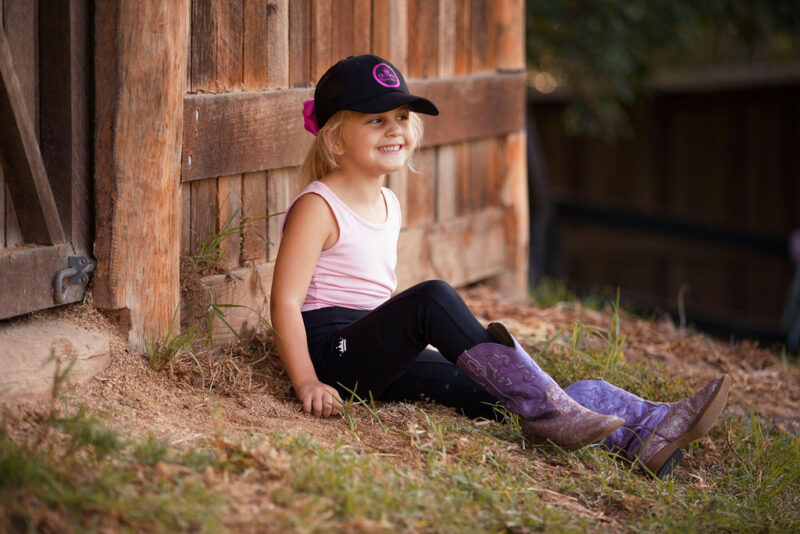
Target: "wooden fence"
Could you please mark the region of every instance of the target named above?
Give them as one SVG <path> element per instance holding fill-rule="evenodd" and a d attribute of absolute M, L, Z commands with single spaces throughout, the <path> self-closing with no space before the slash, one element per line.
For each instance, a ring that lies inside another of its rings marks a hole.
<path fill-rule="evenodd" d="M 689 321 L 776 338 L 793 271 L 787 256 L 789 231 L 800 226 L 800 101 L 800 75 L 760 80 L 746 77 L 727 83 L 703 83 L 703 78 L 656 91 L 652 99 L 633 110 L 632 135 L 613 143 L 585 136 L 567 137 L 560 119 L 565 101 L 533 100 L 530 109 L 540 134 L 557 215 L 560 271 L 573 285 L 583 290 L 620 287 L 631 302 L 676 312 L 681 293 Z"/>
<path fill-rule="evenodd" d="M 186 46 L 185 89 L 181 110 L 182 142 L 180 161 L 180 255 L 195 254 L 198 243 L 217 233 L 227 220 L 256 219 L 252 224 L 224 241 L 223 274 L 206 277 L 204 302 L 183 302 L 184 322 L 199 321 L 210 301 L 246 306 L 228 309 L 227 320 L 238 330 L 256 328 L 268 314 L 267 302 L 273 264 L 279 242 L 281 217 L 263 218 L 284 211 L 301 186 L 298 169 L 312 136 L 302 129 L 301 102 L 310 96 L 317 79 L 334 61 L 352 54 L 374 53 L 390 60 L 405 74 L 411 90 L 434 100 L 442 112 L 438 118 L 425 118 L 426 131 L 417 173 L 395 173 L 387 182 L 399 197 L 405 216 L 399 247 L 398 281 L 402 288 L 427 278 L 442 278 L 458 285 L 491 278 L 504 291 L 524 294 L 527 278 L 527 204 L 524 120 L 524 21 L 522 0 L 268 0 L 226 1 L 192 0 L 188 14 L 179 6 L 165 7 L 176 20 L 190 19 L 183 43 L 179 27 L 164 48 L 178 54 Z M 149 331 L 163 331 L 165 318 L 153 322 L 147 310 L 157 304 L 143 305 L 115 297 L 124 291 L 114 286 L 117 258 L 105 263 L 103 257 L 133 247 L 154 232 L 130 231 L 124 218 L 111 216 L 110 228 L 98 228 L 98 241 L 105 243 L 98 258 L 98 282 L 105 306 L 131 308 L 132 343 L 137 346 Z M 126 22 L 126 13 L 138 10 L 120 0 L 117 12 L 98 4 L 98 21 L 113 18 L 120 32 L 109 28 L 99 33 L 126 55 L 122 61 L 136 61 L 137 36 L 147 31 Z M 118 110 L 128 104 L 110 93 L 100 96 L 98 115 L 112 117 L 111 130 L 123 124 Z M 161 191 L 168 204 L 173 197 L 168 184 L 140 183 L 127 202 Z M 124 170 L 117 161 L 109 161 L 106 169 L 118 196 Z M 172 281 L 174 258 L 156 269 L 152 261 L 144 267 L 155 277 L 160 271 Z M 156 85 L 170 83 L 168 74 L 182 67 L 177 61 L 157 73 Z M 171 281 L 167 288 L 151 289 L 168 296 L 160 306 L 162 316 L 176 287 Z M 227 328 L 217 324 L 215 342 L 231 338 Z M 97 152 L 119 153 L 120 147 L 100 146 Z M 135 135 L 129 133 L 128 149 L 135 151 Z M 131 283 L 127 279 L 118 281 L 128 292 Z M 127 81 L 117 68 L 119 83 Z M 109 69 L 110 59 L 98 60 Z M 136 114 L 134 105 L 124 114 Z"/>

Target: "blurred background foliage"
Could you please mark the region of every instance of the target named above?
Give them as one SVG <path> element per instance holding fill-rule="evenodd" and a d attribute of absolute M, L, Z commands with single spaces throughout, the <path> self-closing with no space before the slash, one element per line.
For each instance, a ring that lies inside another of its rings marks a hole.
<path fill-rule="evenodd" d="M 655 79 L 668 73 L 724 64 L 770 64 L 795 61 L 800 57 L 800 0 L 527 0 L 526 5 L 527 31 L 527 57 L 531 90 L 541 93 L 567 92 L 571 100 L 564 117 L 567 130 L 572 133 L 586 133 L 614 137 L 625 134 L 628 127 L 627 106 L 646 93 Z"/>

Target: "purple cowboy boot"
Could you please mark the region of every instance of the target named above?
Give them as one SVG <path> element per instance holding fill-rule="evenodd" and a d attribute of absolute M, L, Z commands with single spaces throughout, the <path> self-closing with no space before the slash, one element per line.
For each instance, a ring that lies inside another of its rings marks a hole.
<path fill-rule="evenodd" d="M 671 473 L 682 457 L 681 447 L 705 435 L 717 421 L 726 404 L 731 384 L 730 375 L 722 375 L 712 380 L 707 386 L 694 395 L 674 403 L 650 402 L 601 380 L 586 380 L 575 383 L 566 388 L 566 393 L 583 406 L 600 413 L 619 416 L 625 419 L 625 425 L 608 436 L 602 443 L 609 449 L 622 452 L 628 460 L 634 461 L 637 457 L 650 472 L 661 478 Z"/>
<path fill-rule="evenodd" d="M 487 330 L 499 342 L 481 344 L 464 351 L 457 360 L 457 366 L 499 400 L 506 409 L 520 416 L 523 433 L 530 439 L 539 442 L 550 440 L 567 450 L 574 450 L 601 439 L 620 427 L 624 422 L 622 418 L 595 413 L 581 406 L 570 398 L 550 376 L 546 374 L 522 348 L 502 323 L 491 323 Z"/>

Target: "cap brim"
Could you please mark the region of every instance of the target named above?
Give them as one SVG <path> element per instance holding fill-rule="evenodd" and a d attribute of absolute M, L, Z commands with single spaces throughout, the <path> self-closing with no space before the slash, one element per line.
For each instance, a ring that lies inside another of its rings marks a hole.
<path fill-rule="evenodd" d="M 347 109 L 367 113 L 380 113 L 406 105 L 413 111 L 430 115 L 438 115 L 440 110 L 430 101 L 424 98 L 402 92 L 387 92 L 352 104 L 344 107 Z"/>

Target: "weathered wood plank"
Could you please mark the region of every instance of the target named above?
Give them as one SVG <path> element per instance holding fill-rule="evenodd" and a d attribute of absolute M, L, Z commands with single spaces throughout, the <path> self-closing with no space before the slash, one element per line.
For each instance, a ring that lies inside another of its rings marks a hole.
<path fill-rule="evenodd" d="M 470 48 L 469 59 L 469 73 L 474 74 L 494 71 L 495 63 L 495 24 L 493 13 L 497 6 L 495 2 L 488 2 L 481 0 L 471 0 L 470 5 L 470 11 L 469 44 Z"/>
<path fill-rule="evenodd" d="M 439 0 L 438 54 L 438 77 L 452 77 L 455 73 L 456 43 L 456 38 L 454 21 L 456 20 L 456 5 L 455 0 Z"/>
<path fill-rule="evenodd" d="M 223 255 L 220 262 L 220 267 L 224 269 L 231 269 L 239 267 L 242 236 L 242 230 L 232 230 L 240 225 L 242 217 L 242 175 L 236 174 L 228 176 L 222 176 L 218 178 L 217 189 L 217 231 L 222 232 L 226 225 L 231 233 L 221 244 Z"/>
<path fill-rule="evenodd" d="M 267 203 L 267 171 L 252 172 L 243 174 L 242 195 L 242 214 L 244 218 L 250 221 L 242 237 L 242 263 L 266 261 L 267 255 Z"/>
<path fill-rule="evenodd" d="M 493 276 L 503 272 L 506 267 L 506 243 L 504 237 L 504 226 L 505 212 L 499 208 L 490 209 L 434 226 L 409 228 L 401 233 L 398 248 L 398 257 L 404 260 L 397 265 L 398 291 L 428 279 L 443 279 L 457 287 Z"/>
<path fill-rule="evenodd" d="M 408 44 L 408 5 L 407 0 L 373 0 L 373 53 L 388 60 L 398 68 L 403 73 L 407 72 Z"/>
<path fill-rule="evenodd" d="M 299 167 L 270 170 L 268 174 L 267 206 L 268 220 L 268 261 L 274 261 L 277 256 L 281 237 L 281 228 L 284 217 L 282 213 L 288 209 L 290 203 L 300 192 L 302 188 L 300 181 Z"/>
<path fill-rule="evenodd" d="M 223 95 L 187 95 L 185 104 L 184 139 L 182 170 L 182 180 L 187 181 L 228 174 L 249 172 L 298 165 L 304 157 L 313 137 L 303 129 L 301 112 L 302 102 L 314 95 L 311 89 L 293 89 L 282 91 L 235 93 Z"/>
<path fill-rule="evenodd" d="M 398 256 L 403 259 L 398 268 L 398 291 L 422 281 L 437 278 L 446 280 L 458 287 L 497 275 L 506 268 L 506 244 L 503 236 L 505 213 L 499 207 L 432 227 L 417 227 L 401 232 L 398 248 Z M 259 328 L 266 328 L 261 318 L 269 320 L 268 300 L 274 266 L 273 261 L 235 270 L 227 274 L 205 277 L 201 283 L 211 291 L 204 292 L 205 298 L 212 294 L 217 304 L 237 304 L 247 308 L 228 308 L 226 319 L 237 332 L 243 333 Z M 233 340 L 234 336 L 221 321 L 215 321 L 212 331 L 214 344 L 219 346 Z"/>
<path fill-rule="evenodd" d="M 455 15 L 455 52 L 454 71 L 456 75 L 465 75 L 470 74 L 471 36 L 470 16 L 471 12 L 470 5 L 470 0 L 456 0 Z"/>
<path fill-rule="evenodd" d="M 52 2 L 39 11 L 39 75 L 41 80 L 56 79 L 60 83 L 44 83 L 39 87 L 40 110 L 40 145 L 45 166 L 54 194 L 66 239 L 81 253 L 89 253 L 91 232 L 89 226 L 92 200 L 89 171 L 91 156 L 90 126 L 91 122 L 89 95 L 90 91 L 90 55 L 89 6 L 86 0 L 68 2 Z"/>
<path fill-rule="evenodd" d="M 262 90 L 267 88 L 268 54 L 267 24 L 268 10 L 267 0 L 245 0 L 244 7 L 243 63 L 243 86 L 245 90 Z"/>
<path fill-rule="evenodd" d="M 310 55 L 311 49 L 310 45 L 311 39 L 311 0 L 292 0 L 289 4 L 289 44 L 290 48 L 289 67 L 289 79 L 291 87 L 304 87 L 314 83 L 310 81 L 311 77 Z"/>
<path fill-rule="evenodd" d="M 211 0 L 192 0 L 191 9 L 191 91 L 196 92 L 201 90 L 208 91 L 215 91 L 217 72 L 217 29 L 218 21 L 216 15 L 215 2 Z"/>
<path fill-rule="evenodd" d="M 372 48 L 372 4 L 371 0 L 355 0 L 353 8 L 353 25 L 358 30 L 353 32 L 353 46 L 355 55 L 365 54 L 370 52 Z"/>
<path fill-rule="evenodd" d="M 407 191 L 409 176 L 409 170 L 405 167 L 397 171 L 386 175 L 385 186 L 392 190 L 397 198 L 400 209 L 403 216 L 401 222 L 401 229 L 408 227 L 408 198 Z"/>
<path fill-rule="evenodd" d="M 51 244 L 64 241 L 64 234 L 49 181 L 47 176 L 36 136 L 32 118 L 29 113 L 24 94 L 14 68 L 11 50 L 4 31 L 0 31 L 0 147 L 2 151 L 6 182 L 10 196 L 16 209 L 19 222 L 25 241 L 29 243 Z"/>
<path fill-rule="evenodd" d="M 166 334 L 180 300 L 179 264 L 181 231 L 180 162 L 184 96 L 187 90 L 185 72 L 188 60 L 190 12 L 188 2 L 141 3 L 117 0 L 94 3 L 95 49 L 105 51 L 95 56 L 95 75 L 96 132 L 95 143 L 96 239 L 94 251 L 98 261 L 94 284 L 95 305 L 102 308 L 128 309 L 130 318 L 129 343 L 134 350 L 145 350 L 145 339 Z"/>
<path fill-rule="evenodd" d="M 243 75 L 243 48 L 244 26 L 244 7 L 241 1 L 229 1 L 227 2 L 215 2 L 217 22 L 216 48 L 217 54 L 217 74 L 216 79 L 217 91 L 238 91 L 242 89 Z"/>
<path fill-rule="evenodd" d="M 334 62 L 332 46 L 333 29 L 332 26 L 332 0 L 312 0 L 311 5 L 311 70 L 312 84 L 314 84 Z"/>
<path fill-rule="evenodd" d="M 333 33 L 331 44 L 331 63 L 355 54 L 353 45 L 354 41 L 354 26 L 353 13 L 354 9 L 353 0 L 337 0 L 333 3 L 331 13 L 332 17 L 331 28 Z"/>
<path fill-rule="evenodd" d="M 6 185 L 5 204 L 6 215 L 5 234 L 6 247 L 10 248 L 24 243 L 24 239 L 14 207 Z"/>
<path fill-rule="evenodd" d="M 233 308 L 219 307 L 225 314 L 225 320 L 241 335 L 256 331 L 262 331 L 268 328 L 264 321 L 269 319 L 269 297 L 274 267 L 274 263 L 260 263 L 230 271 L 223 275 L 214 275 L 203 278 L 201 283 L 206 290 L 198 292 L 193 302 L 182 301 L 182 316 L 189 316 L 193 310 L 207 310 L 211 303 L 237 305 Z M 219 347 L 236 340 L 234 333 L 217 317 L 212 323 L 210 334 L 214 346 Z M 197 313 L 195 319 L 201 328 L 206 328 L 205 317 Z"/>
<path fill-rule="evenodd" d="M 57 269 L 67 268 L 67 257 L 75 254 L 71 245 L 64 243 L 51 246 L 30 246 L 0 249 L 0 273 L 9 273 L 0 277 L 0 319 L 11 317 L 53 306 L 53 278 Z M 69 286 L 67 292 L 66 303 L 79 301 L 83 298 L 84 286 Z M 20 276 L 12 276 L 15 272 Z M 24 280 L 20 278 L 24 273 Z"/>
<path fill-rule="evenodd" d="M 6 189 L 3 172 L 2 165 L 0 165 L 0 248 L 6 248 L 6 242 L 5 238 L 6 230 L 6 208 L 5 204 L 6 198 Z M 2 0 L 0 0 L 0 20 L 2 20 Z"/>
<path fill-rule="evenodd" d="M 524 0 L 500 0 L 495 2 L 495 18 L 497 26 L 496 66 L 499 71 L 505 72 L 525 70 L 525 25 Z"/>
<path fill-rule="evenodd" d="M 436 170 L 435 174 L 436 188 L 436 222 L 444 222 L 450 220 L 456 217 L 456 175 L 457 171 L 456 162 L 456 148 L 452 145 L 444 145 L 436 148 Z"/>
<path fill-rule="evenodd" d="M 6 0 L 4 8 L 4 16 L 5 30 L 15 71 L 19 80 L 25 107 L 34 127 L 34 134 L 37 139 L 39 134 L 38 105 L 38 58 L 36 37 L 37 33 L 37 2 L 29 0 Z"/>
<path fill-rule="evenodd" d="M 183 183 L 180 188 L 181 200 L 181 245 L 180 252 L 181 256 L 190 256 L 193 238 L 191 224 L 191 210 L 192 204 L 191 197 L 192 183 Z"/>
<path fill-rule="evenodd" d="M 289 88 L 289 9 L 288 0 L 271 0 L 268 5 L 267 34 L 268 49 L 269 53 L 267 85 L 268 88 Z"/>
<path fill-rule="evenodd" d="M 252 92 L 221 95 L 187 95 L 185 99 L 184 143 L 181 180 L 188 181 L 222 175 L 296 166 L 301 164 L 312 138 L 303 128 L 300 113 L 302 102 L 313 95 L 312 89 L 293 89 L 284 91 Z M 435 146 L 465 140 L 497 136 L 523 129 L 525 82 L 522 73 L 410 81 L 411 90 L 436 102 L 441 112 L 439 117 L 424 118 L 427 124 L 422 146 Z"/>
<path fill-rule="evenodd" d="M 439 2 L 430 0 L 408 0 L 408 20 L 413 21 L 409 26 L 408 51 L 408 70 L 407 77 L 412 78 L 426 78 L 438 76 L 439 66 L 438 50 L 439 40 L 438 33 L 440 29 L 439 18 Z"/>
<path fill-rule="evenodd" d="M 496 288 L 502 293 L 510 296 L 523 297 L 527 295 L 528 276 L 529 218 L 526 149 L 526 136 L 524 131 L 508 134 L 503 145 L 504 151 L 501 157 L 505 160 L 506 173 L 501 179 L 501 200 L 505 207 L 505 228 L 503 233 L 505 241 L 507 269 L 503 274 L 492 281 Z"/>
<path fill-rule="evenodd" d="M 217 213 L 219 208 L 218 204 L 217 185 L 217 177 L 203 180 L 192 182 L 191 207 L 191 224 L 192 238 L 190 250 L 193 255 L 198 251 L 200 243 L 206 242 L 217 232 Z"/>
<path fill-rule="evenodd" d="M 404 219 L 409 227 L 424 225 L 435 222 L 436 209 L 435 192 L 436 148 L 430 147 L 420 150 L 415 157 L 415 167 L 417 172 L 410 172 L 407 180 L 406 187 L 407 204 Z"/>

